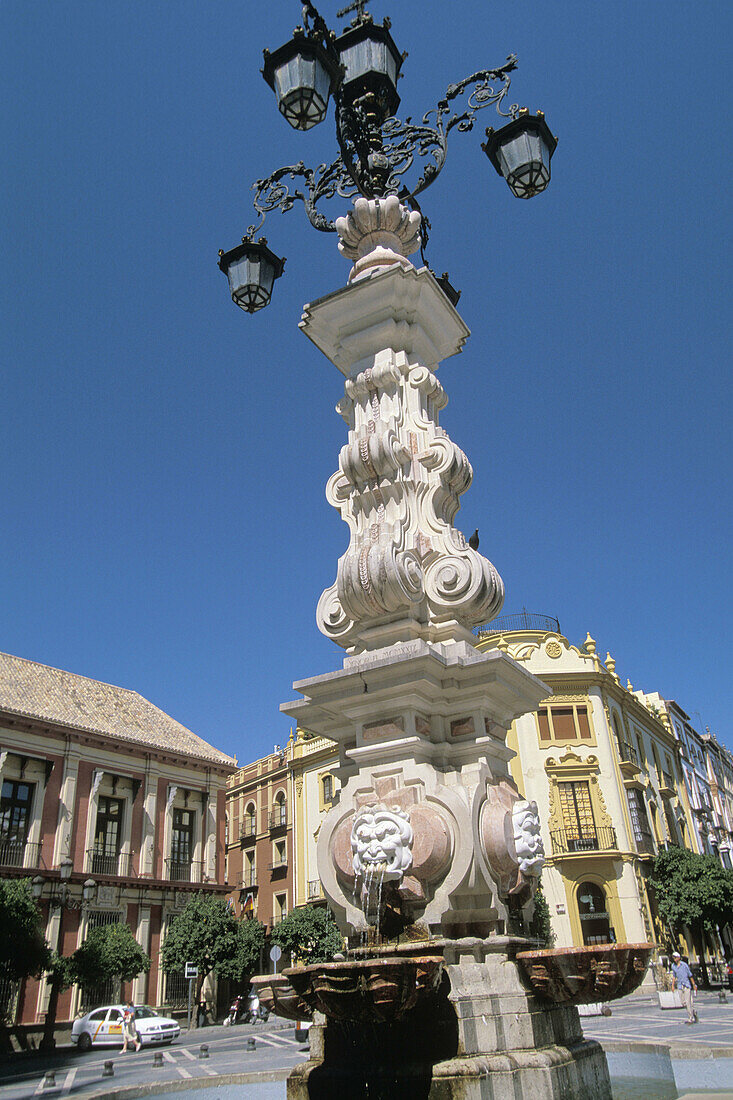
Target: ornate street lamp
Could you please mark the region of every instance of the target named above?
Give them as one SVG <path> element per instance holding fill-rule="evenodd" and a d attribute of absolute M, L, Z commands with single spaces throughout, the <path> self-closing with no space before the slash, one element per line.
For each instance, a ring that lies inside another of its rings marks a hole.
<path fill-rule="evenodd" d="M 233 301 L 248 313 L 255 313 L 269 303 L 275 279 L 282 274 L 284 262 L 267 248 L 264 239 L 254 240 L 268 212 L 276 209 L 285 212 L 301 201 L 312 226 L 323 232 L 340 232 L 340 227 L 318 208 L 320 203 L 336 196 L 382 202 L 395 197 L 401 205 L 419 213 L 417 197 L 436 180 L 446 160 L 448 134 L 472 130 L 477 111 L 492 104 L 507 123 L 496 131 L 489 127 L 483 149 L 516 198 L 529 199 L 545 190 L 550 181 L 550 161 L 557 143 L 540 111 L 536 115 L 507 101 L 512 73 L 518 65 L 514 54 L 499 68 L 481 70 L 448 87 L 443 98 L 416 123 L 394 117 L 401 101 L 396 88 L 405 54 L 400 52 L 391 35 L 388 18 L 378 25 L 366 10 L 368 0 L 358 0 L 337 13 L 338 18 L 354 14 L 351 24 L 338 35 L 329 28 L 310 0 L 302 4 L 303 20 L 290 41 L 273 52 L 265 51 L 263 76 L 276 95 L 279 110 L 294 129 L 307 130 L 323 122 L 333 96 L 339 155 L 332 161 L 311 169 L 302 161 L 281 168 L 253 184 L 255 209 L 260 220 L 249 227 L 241 245 L 220 254 L 219 265 L 228 278 Z M 422 217 L 417 246 L 426 265 L 427 222 Z M 417 178 L 406 183 L 405 178 L 414 167 Z M 455 101 L 467 95 L 462 110 Z M 285 181 L 303 180 L 302 188 Z"/>
<path fill-rule="evenodd" d="M 277 257 L 267 246 L 266 238 L 262 238 L 257 242 L 244 236 L 241 244 L 227 252 L 219 251 L 219 267 L 228 277 L 232 299 L 241 308 L 251 314 L 263 308 L 269 303 L 275 278 L 281 277 L 286 259 Z"/>
<path fill-rule="evenodd" d="M 542 112 L 530 117 L 528 110 L 522 109 L 517 117 L 498 131 L 488 127 L 486 132 L 487 142 L 481 145 L 497 172 L 505 178 L 513 194 L 518 198 L 529 199 L 545 190 L 550 180 L 550 161 L 557 145 L 557 140 L 550 131 Z"/>

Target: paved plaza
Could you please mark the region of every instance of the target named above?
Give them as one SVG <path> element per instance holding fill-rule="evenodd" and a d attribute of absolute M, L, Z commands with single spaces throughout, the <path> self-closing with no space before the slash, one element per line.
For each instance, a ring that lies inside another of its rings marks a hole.
<path fill-rule="evenodd" d="M 178 1042 L 162 1049 L 163 1066 L 155 1067 L 153 1049 L 123 1055 L 119 1049 L 97 1049 L 86 1055 L 66 1046 L 47 1056 L 22 1054 L 0 1062 L 0 1100 L 30 1100 L 34 1098 L 99 1097 L 117 1094 L 120 1100 L 128 1100 L 160 1091 L 175 1100 L 205 1087 L 204 1100 L 285 1100 L 285 1078 L 292 1067 L 307 1057 L 307 1045 L 296 1040 L 292 1026 L 279 1022 L 231 1028 L 213 1027 L 183 1033 Z M 717 993 L 701 993 L 697 1000 L 699 1023 L 688 1027 L 683 1010 L 661 1010 L 653 999 L 632 998 L 613 1003 L 611 1017 L 584 1017 L 584 1033 L 604 1045 L 614 1081 L 616 1100 L 658 1096 L 692 1099 L 715 1095 L 733 1100 L 733 993 L 726 1003 L 720 1003 Z M 654 1077 L 667 1078 L 667 1092 L 652 1093 L 648 1073 L 649 1066 L 654 1065 Z M 104 1062 L 114 1062 L 114 1077 L 103 1077 Z M 209 1058 L 199 1058 L 201 1044 L 209 1045 Z M 54 1071 L 55 1084 L 45 1085 L 48 1070 Z M 255 1050 L 247 1049 L 251 1039 L 255 1039 Z"/>

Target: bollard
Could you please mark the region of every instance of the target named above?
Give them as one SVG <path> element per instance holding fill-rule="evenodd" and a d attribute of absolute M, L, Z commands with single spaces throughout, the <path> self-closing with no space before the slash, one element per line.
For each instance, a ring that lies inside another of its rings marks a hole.
<path fill-rule="evenodd" d="M 114 1076 L 114 1062 L 110 1060 L 104 1062 L 104 1068 L 102 1074 L 103 1077 L 110 1077 Z"/>
<path fill-rule="evenodd" d="M 727 1003 L 727 999 L 725 991 L 722 988 L 718 993 L 719 1003 Z"/>
<path fill-rule="evenodd" d="M 163 1051 L 154 1051 L 153 1067 L 163 1067 Z"/>
<path fill-rule="evenodd" d="M 43 1089 L 56 1087 L 55 1076 L 55 1071 L 47 1071 L 43 1083 Z"/>
<path fill-rule="evenodd" d="M 209 1059 L 209 1046 L 206 1044 L 201 1044 L 199 1052 L 199 1059 Z"/>
<path fill-rule="evenodd" d="M 247 1045 L 246 1049 L 249 1051 L 254 1051 L 256 1048 L 256 1042 L 255 1038 L 251 1037 L 247 1039 Z"/>

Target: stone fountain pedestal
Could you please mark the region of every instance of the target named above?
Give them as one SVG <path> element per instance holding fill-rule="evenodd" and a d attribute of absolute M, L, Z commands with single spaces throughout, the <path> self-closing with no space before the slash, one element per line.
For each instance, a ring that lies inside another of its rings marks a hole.
<path fill-rule="evenodd" d="M 512 955 L 528 945 L 525 939 L 497 935 L 482 939 L 477 937 L 429 942 L 414 949 L 442 953 L 444 962 L 439 986 L 400 1018 L 389 1022 L 340 1022 L 331 1018 L 324 1026 L 311 1028 L 311 1059 L 293 1070 L 287 1082 L 287 1100 L 356 1100 L 394 1097 L 403 1100 L 554 1100 L 567 1097 L 612 1100 L 606 1057 L 598 1043 L 584 1038 L 577 1009 L 571 1005 L 550 1004 L 525 990 Z"/>

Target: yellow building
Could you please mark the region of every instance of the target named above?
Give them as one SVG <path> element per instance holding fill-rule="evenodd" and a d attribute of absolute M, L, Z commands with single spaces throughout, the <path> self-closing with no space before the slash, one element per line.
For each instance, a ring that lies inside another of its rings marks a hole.
<path fill-rule="evenodd" d="M 325 901 L 316 863 L 316 846 L 322 820 L 330 808 L 339 786 L 336 770 L 338 765 L 338 746 L 327 738 L 313 736 L 299 729 L 295 738 L 290 744 L 291 796 L 294 809 L 293 846 L 294 876 L 293 889 L 295 906 Z"/>
<path fill-rule="evenodd" d="M 547 859 L 542 881 L 558 946 L 577 946 L 608 941 L 635 942 L 658 940 L 663 936 L 646 885 L 649 863 L 658 850 L 669 843 L 691 847 L 692 822 L 679 759 L 679 747 L 668 722 L 634 695 L 632 685 L 622 686 L 610 653 L 602 663 L 590 634 L 582 646 L 572 645 L 559 631 L 557 621 L 524 614 L 519 629 L 503 630 L 500 619 L 479 633 L 477 649 L 499 649 L 511 655 L 552 689 L 535 714 L 524 715 L 512 725 L 507 741 L 517 754 L 511 764 L 513 778 L 524 795 L 538 804 Z"/>

